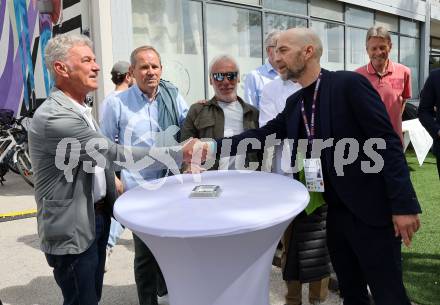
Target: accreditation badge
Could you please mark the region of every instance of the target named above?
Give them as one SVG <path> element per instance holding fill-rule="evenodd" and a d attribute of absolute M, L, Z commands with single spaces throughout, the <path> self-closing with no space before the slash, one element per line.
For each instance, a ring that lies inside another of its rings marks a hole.
<path fill-rule="evenodd" d="M 322 171 L 321 160 L 318 158 L 303 159 L 305 178 L 306 186 L 309 192 L 324 192 L 324 183 Z"/>

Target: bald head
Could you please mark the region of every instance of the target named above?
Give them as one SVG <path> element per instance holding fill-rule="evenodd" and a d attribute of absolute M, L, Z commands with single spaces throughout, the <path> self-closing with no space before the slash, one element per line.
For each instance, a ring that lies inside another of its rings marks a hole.
<path fill-rule="evenodd" d="M 277 41 L 275 61 L 279 72 L 283 79 L 290 79 L 299 83 L 304 87 L 306 86 L 315 79 L 320 70 L 320 59 L 322 55 L 322 44 L 318 36 L 312 30 L 305 28 L 293 28 L 281 33 Z"/>
<path fill-rule="evenodd" d="M 314 52 L 313 57 L 319 61 L 322 55 L 323 48 L 322 43 L 318 35 L 312 30 L 308 28 L 291 28 L 281 33 L 278 39 L 277 47 L 283 43 L 286 43 L 291 45 L 295 45 L 301 48 L 307 47 L 308 46 L 312 46 Z"/>

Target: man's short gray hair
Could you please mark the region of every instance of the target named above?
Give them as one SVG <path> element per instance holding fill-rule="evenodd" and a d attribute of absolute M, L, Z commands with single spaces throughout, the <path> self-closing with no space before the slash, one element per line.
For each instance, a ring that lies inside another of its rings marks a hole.
<path fill-rule="evenodd" d="M 276 42 L 281 32 L 280 30 L 272 30 L 272 31 L 268 33 L 264 41 L 264 44 L 266 50 L 269 47 L 274 47 L 276 44 Z"/>
<path fill-rule="evenodd" d="M 373 26 L 367 31 L 366 40 L 366 47 L 370 38 L 375 37 L 379 37 L 388 40 L 391 44 L 391 36 L 388 30 L 388 29 L 383 26 Z"/>
<path fill-rule="evenodd" d="M 209 65 L 209 75 L 211 75 L 212 69 L 213 66 L 217 63 L 224 60 L 227 60 L 231 62 L 236 66 L 238 74 L 240 71 L 239 66 L 236 60 L 231 56 L 226 54 L 222 54 L 222 55 L 217 56 L 212 59 Z M 234 72 L 232 71 L 227 71 L 230 72 Z"/>
<path fill-rule="evenodd" d="M 77 46 L 81 46 L 85 45 L 90 47 L 92 50 L 93 44 L 89 37 L 79 34 L 66 33 L 57 35 L 49 40 L 47 44 L 45 49 L 45 53 L 44 57 L 46 66 L 50 73 L 53 78 L 55 78 L 55 72 L 53 67 L 54 61 L 66 61 L 68 52 L 72 47 Z"/>

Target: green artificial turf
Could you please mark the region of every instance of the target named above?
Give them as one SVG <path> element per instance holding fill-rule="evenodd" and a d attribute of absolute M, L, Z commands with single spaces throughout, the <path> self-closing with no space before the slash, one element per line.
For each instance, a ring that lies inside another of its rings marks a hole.
<path fill-rule="evenodd" d="M 411 179 L 415 189 L 423 211 L 420 217 L 422 226 L 415 236 L 410 248 L 403 247 L 403 273 L 405 285 L 411 301 L 421 305 L 440 305 L 440 183 L 437 171 L 436 160 L 430 153 L 420 168 L 414 152 L 407 152 L 406 157 L 411 170 Z"/>

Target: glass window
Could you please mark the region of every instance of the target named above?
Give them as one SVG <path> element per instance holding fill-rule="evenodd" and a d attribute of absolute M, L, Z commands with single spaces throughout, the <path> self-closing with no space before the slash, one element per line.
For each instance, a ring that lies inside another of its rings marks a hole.
<path fill-rule="evenodd" d="M 349 24 L 361 27 L 369 28 L 369 27 L 373 26 L 374 22 L 374 16 L 373 12 L 362 9 L 360 9 L 352 7 L 347 7 L 346 10 L 346 23 Z"/>
<path fill-rule="evenodd" d="M 307 27 L 307 21 L 306 19 L 298 18 L 290 16 L 267 13 L 266 14 L 266 21 L 267 29 L 266 27 L 267 33 L 264 34 L 270 33 L 270 32 L 275 29 L 282 30 L 286 30 L 290 28 L 303 27 Z"/>
<path fill-rule="evenodd" d="M 154 46 L 161 55 L 163 70 L 162 78 L 170 81 L 178 87 L 179 91 L 189 104 L 201 99 L 205 97 L 204 86 L 203 38 L 202 19 L 202 7 L 200 2 L 173 0 L 166 1 L 146 0 L 132 0 L 133 44 L 133 48 L 146 44 Z"/>
<path fill-rule="evenodd" d="M 393 15 L 383 13 L 379 12 L 376 12 L 376 16 L 375 25 L 379 26 L 383 26 L 389 30 L 390 31 L 394 32 L 398 32 L 398 17 Z"/>
<path fill-rule="evenodd" d="M 336 1 L 320 0 L 312 0 L 311 3 L 311 10 L 310 15 L 313 16 L 325 19 L 327 19 L 339 21 L 343 21 L 344 16 L 343 5 L 342 3 L 334 2 Z"/>
<path fill-rule="evenodd" d="M 331 70 L 344 70 L 344 26 L 332 23 L 311 20 L 311 27 L 318 35 L 321 38 L 323 46 L 323 52 L 321 60 L 321 65 L 325 68 Z"/>
<path fill-rule="evenodd" d="M 419 94 L 419 87 L 418 83 L 419 79 L 419 55 L 420 41 L 419 39 L 400 36 L 400 63 L 407 66 L 411 69 L 412 85 L 412 98 L 418 98 Z"/>
<path fill-rule="evenodd" d="M 260 4 L 260 0 L 229 0 L 227 1 L 234 2 L 242 4 L 246 4 L 250 5 L 259 6 Z"/>
<path fill-rule="evenodd" d="M 405 34 L 411 36 L 419 37 L 419 24 L 417 21 L 413 21 L 401 18 L 400 21 L 400 33 Z"/>
<path fill-rule="evenodd" d="M 346 70 L 354 70 L 368 63 L 369 59 L 368 55 L 366 51 L 366 47 L 365 42 L 367 30 L 347 27 L 346 36 Z"/>
<path fill-rule="evenodd" d="M 243 96 L 244 78 L 245 74 L 254 69 L 262 64 L 262 17 L 260 12 L 233 7 L 224 6 L 212 4 L 207 4 L 207 28 L 206 30 L 208 63 L 215 57 L 221 54 L 227 54 L 233 56 L 240 65 L 241 82 L 238 91 L 239 96 Z M 213 96 L 213 91 L 211 86 L 209 86 L 209 96 Z"/>
<path fill-rule="evenodd" d="M 263 0 L 263 6 L 266 8 L 280 11 L 285 12 L 293 13 L 296 14 L 307 15 L 307 0 Z"/>
<path fill-rule="evenodd" d="M 398 62 L 398 58 L 399 42 L 398 35 L 394 34 L 391 34 L 392 49 L 391 50 L 389 57 L 392 61 L 397 62 Z"/>

